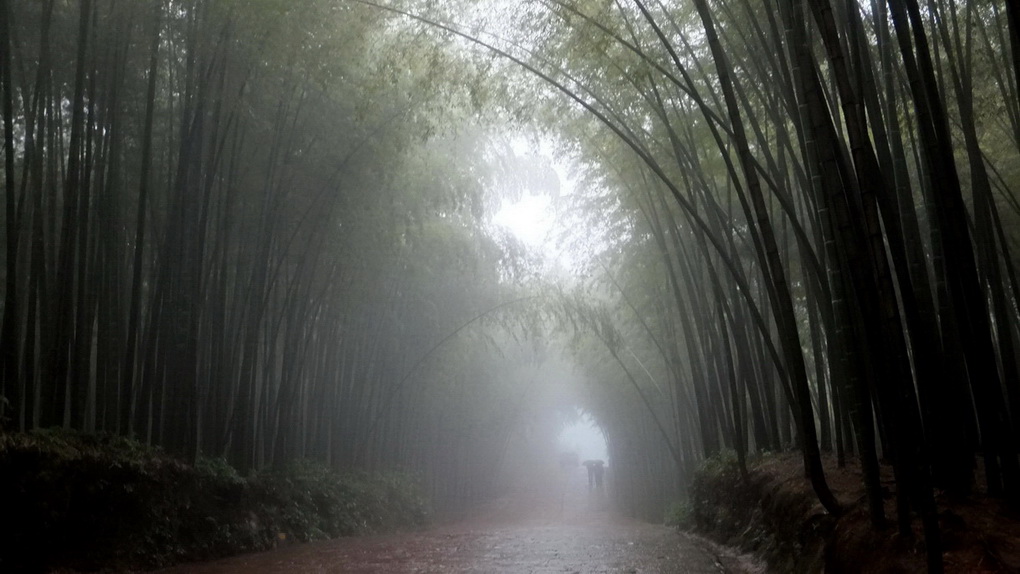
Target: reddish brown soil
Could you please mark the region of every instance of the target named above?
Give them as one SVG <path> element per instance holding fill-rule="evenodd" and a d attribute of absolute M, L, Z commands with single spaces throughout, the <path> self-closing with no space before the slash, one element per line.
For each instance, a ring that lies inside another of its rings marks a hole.
<path fill-rule="evenodd" d="M 737 557 L 697 537 L 680 534 L 667 527 L 630 520 L 608 512 L 604 492 L 587 490 L 583 467 L 562 476 L 545 490 L 517 491 L 466 518 L 422 532 L 343 539 L 288 546 L 270 552 L 241 556 L 209 563 L 186 565 L 160 571 L 164 574 L 319 573 L 662 573 L 714 574 L 755 570 L 747 557 Z"/>
<path fill-rule="evenodd" d="M 872 529 L 867 516 L 861 474 L 858 466 L 852 463 L 839 470 L 833 460 L 826 460 L 826 472 L 830 485 L 838 499 L 852 509 L 836 525 L 827 549 L 828 572 L 904 573 L 927 573 L 920 521 L 915 518 L 914 540 L 903 540 L 895 529 L 895 485 L 888 468 L 883 468 L 883 486 L 886 493 L 885 508 L 890 524 L 886 530 L 876 532 Z M 985 496 L 979 486 L 975 495 L 964 501 L 953 501 L 937 492 L 937 501 L 944 545 L 945 568 L 947 573 L 1020 573 L 1020 516 L 1002 502 Z M 802 492 L 813 499 L 810 486 L 804 478 L 800 457 L 795 454 L 768 458 L 756 465 L 757 469 L 773 475 L 773 479 L 782 483 L 782 490 Z M 811 512 L 817 515 L 824 511 L 817 505 Z"/>

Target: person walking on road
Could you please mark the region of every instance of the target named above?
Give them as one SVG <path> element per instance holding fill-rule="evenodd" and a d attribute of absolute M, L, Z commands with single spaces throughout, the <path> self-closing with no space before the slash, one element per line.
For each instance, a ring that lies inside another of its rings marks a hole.
<path fill-rule="evenodd" d="M 587 469 L 588 475 L 588 485 L 589 489 L 601 489 L 603 485 L 603 481 L 605 469 L 604 467 L 605 463 L 601 460 L 587 460 L 582 463 Z"/>

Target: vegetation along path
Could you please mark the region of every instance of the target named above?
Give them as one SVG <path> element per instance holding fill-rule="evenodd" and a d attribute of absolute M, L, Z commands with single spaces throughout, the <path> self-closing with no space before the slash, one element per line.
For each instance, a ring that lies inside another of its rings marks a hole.
<path fill-rule="evenodd" d="M 377 530 L 355 500 L 379 502 L 377 477 L 401 476 L 393 489 L 416 500 L 379 522 L 405 526 L 400 517 L 428 506 L 444 516 L 492 503 L 558 460 L 605 460 L 613 475 L 606 507 L 646 521 L 680 520 L 705 499 L 733 502 L 710 488 L 692 497 L 698 468 L 717 471 L 754 495 L 738 501 L 751 517 L 774 490 L 805 478 L 804 517 L 830 562 L 864 572 L 838 536 L 861 524 L 861 559 L 883 566 L 904 561 L 933 574 L 961 572 L 959 548 L 982 549 L 977 567 L 1013 572 L 1012 536 L 1020 511 L 1020 0 L 0 0 L 0 573 L 48 568 L 158 567 L 270 547 L 277 536 L 303 541 Z M 648 552 L 650 562 L 623 565 L 636 546 L 671 536 L 595 514 L 590 523 L 565 516 L 408 535 L 393 548 L 445 548 L 426 569 L 502 569 L 501 552 L 514 545 L 518 569 L 702 568 L 687 550 Z M 385 539 L 280 549 L 262 561 L 365 550 L 398 561 Z M 704 526 L 732 543 L 733 516 L 706 508 Z M 561 438 L 581 422 L 592 427 L 598 446 Z M 134 464 L 104 465 L 115 436 Z M 783 456 L 783 473 L 756 473 L 755 464 L 771 455 Z M 331 506 L 295 487 L 291 470 L 337 505 Z M 789 524 L 748 520 L 770 538 Z M 126 532 L 134 544 L 81 543 Z M 61 439 L 66 432 L 94 445 L 80 448 Z"/>
<path fill-rule="evenodd" d="M 609 511 L 604 491 L 587 491 L 582 467 L 559 476 L 543 487 L 515 491 L 463 519 L 422 532 L 348 538 L 298 545 L 201 564 L 190 564 L 164 570 L 160 574 L 199 574 L 359 572 L 414 573 L 430 572 L 583 573 L 692 573 L 748 572 L 754 570 L 746 558 L 723 554 L 712 544 L 694 536 L 678 534 L 675 529 L 625 518 Z"/>

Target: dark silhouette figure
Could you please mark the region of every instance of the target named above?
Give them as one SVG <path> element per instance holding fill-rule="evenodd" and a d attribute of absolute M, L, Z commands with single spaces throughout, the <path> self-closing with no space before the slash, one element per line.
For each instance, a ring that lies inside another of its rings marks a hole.
<path fill-rule="evenodd" d="M 603 481 L 605 469 L 604 467 L 605 463 L 601 460 L 587 460 L 582 463 L 587 469 L 588 473 L 588 485 L 589 489 L 593 488 L 600 489 L 603 487 Z"/>

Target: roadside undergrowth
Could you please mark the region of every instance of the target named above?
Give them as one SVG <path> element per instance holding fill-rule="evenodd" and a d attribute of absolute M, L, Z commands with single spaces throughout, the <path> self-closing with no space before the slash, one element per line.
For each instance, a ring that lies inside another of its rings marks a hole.
<path fill-rule="evenodd" d="M 869 523 L 860 472 L 856 464 L 837 469 L 834 460 L 825 460 L 825 471 L 831 487 L 848 511 L 838 520 L 825 512 L 815 498 L 797 454 L 768 455 L 749 464 L 749 480 L 742 482 L 734 455 L 725 452 L 703 463 L 691 483 L 688 501 L 674 510 L 669 522 L 720 543 L 753 553 L 765 559 L 773 571 L 807 573 L 926 573 L 923 537 L 919 523 L 911 540 L 901 538 L 893 526 L 876 532 Z M 1003 573 L 1020 571 L 1020 522 L 1015 511 L 979 492 L 965 501 L 952 501 L 938 495 L 940 521 L 945 545 L 944 558 L 947 572 Z M 883 479 L 887 517 L 894 518 L 894 482 L 884 474 Z"/>
<path fill-rule="evenodd" d="M 403 474 L 338 474 L 320 465 L 305 461 L 283 469 L 242 477 L 222 459 L 200 459 L 194 466 L 133 440 L 107 435 L 89 435 L 59 430 L 48 430 L 19 434 L 0 434 L 0 505 L 4 519 L 0 523 L 0 572 L 47 572 L 60 568 L 80 571 L 146 569 L 272 548 L 278 544 L 423 527 L 429 520 L 428 504 L 414 480 Z"/>

